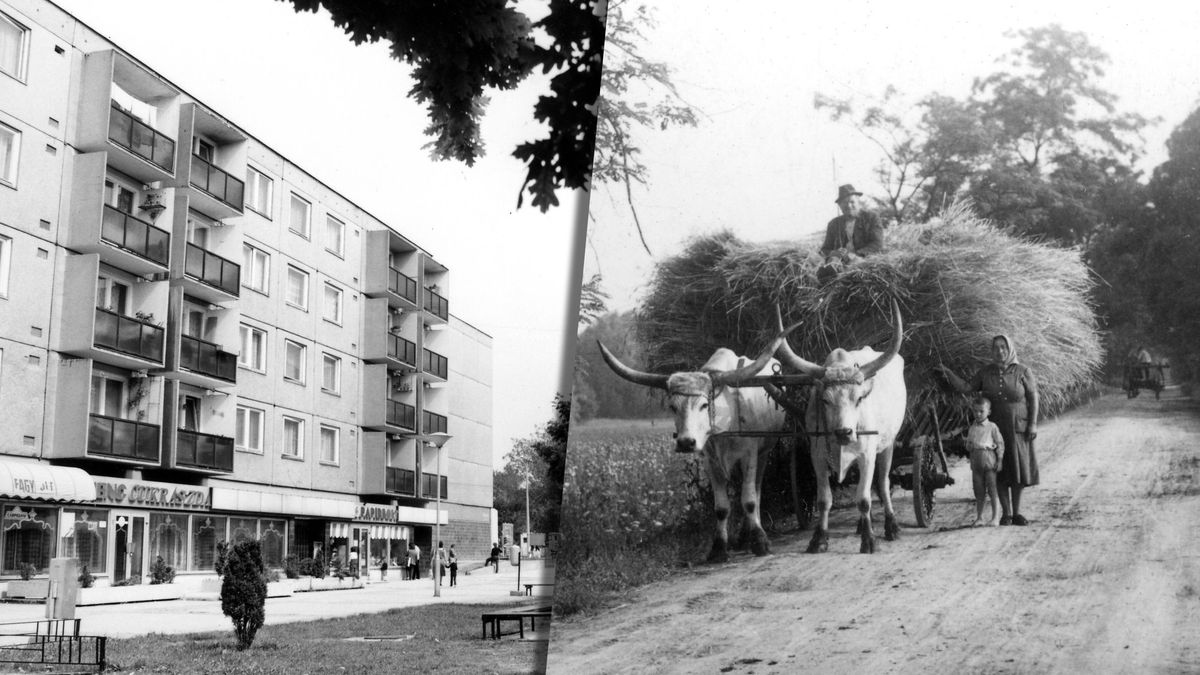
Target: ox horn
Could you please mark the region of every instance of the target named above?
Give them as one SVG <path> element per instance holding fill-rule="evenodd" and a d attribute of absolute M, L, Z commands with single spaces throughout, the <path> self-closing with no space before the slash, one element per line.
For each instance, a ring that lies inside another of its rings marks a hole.
<path fill-rule="evenodd" d="M 624 364 L 613 355 L 601 342 L 597 341 L 602 356 L 609 367 L 619 376 L 634 383 L 665 390 L 667 386 L 668 375 L 661 375 L 634 370 Z"/>
<path fill-rule="evenodd" d="M 776 350 L 775 355 L 783 364 L 806 375 L 819 379 L 823 378 L 825 373 L 825 367 L 800 358 L 792 349 L 785 338 Z M 780 309 L 777 303 L 776 307 L 777 323 L 782 331 L 782 321 Z"/>
<path fill-rule="evenodd" d="M 730 385 L 735 386 L 746 378 L 755 376 L 767 364 L 777 351 L 780 345 L 786 341 L 786 336 L 801 324 L 798 322 L 787 328 L 781 328 L 779 333 L 774 339 L 760 354 L 754 362 L 735 370 L 711 374 L 710 376 L 714 385 Z"/>
<path fill-rule="evenodd" d="M 902 341 L 903 329 L 901 314 L 896 300 L 893 296 L 891 300 L 894 328 L 893 338 L 886 352 L 871 362 L 860 368 L 864 380 L 873 377 L 877 372 L 888 364 L 898 353 Z"/>

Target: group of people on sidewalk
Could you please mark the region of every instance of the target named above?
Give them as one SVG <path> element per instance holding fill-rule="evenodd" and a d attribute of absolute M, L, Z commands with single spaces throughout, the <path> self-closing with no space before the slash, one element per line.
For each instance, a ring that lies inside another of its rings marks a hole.
<path fill-rule="evenodd" d="M 448 549 L 444 547 L 444 542 L 439 541 L 437 550 L 435 552 L 434 564 L 440 565 L 443 573 L 439 580 L 439 585 L 448 570 L 451 586 L 457 585 L 458 557 L 453 544 L 451 544 Z M 409 543 L 403 570 L 403 580 L 420 580 L 421 548 L 414 543 Z M 385 559 L 380 565 L 382 579 L 387 579 L 388 563 Z"/>

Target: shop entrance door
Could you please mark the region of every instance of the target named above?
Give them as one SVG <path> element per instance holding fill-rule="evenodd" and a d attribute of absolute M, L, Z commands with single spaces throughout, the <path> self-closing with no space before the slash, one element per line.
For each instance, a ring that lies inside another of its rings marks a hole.
<path fill-rule="evenodd" d="M 146 528 L 144 515 L 118 512 L 115 516 L 113 582 L 120 582 L 135 576 L 143 576 Z"/>

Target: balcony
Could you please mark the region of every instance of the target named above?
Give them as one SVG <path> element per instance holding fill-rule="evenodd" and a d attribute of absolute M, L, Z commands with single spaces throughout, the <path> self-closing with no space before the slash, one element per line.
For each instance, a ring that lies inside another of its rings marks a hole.
<path fill-rule="evenodd" d="M 416 410 L 414 406 L 395 401 L 388 400 L 386 411 L 386 423 L 391 426 L 403 428 L 415 432 L 416 430 Z"/>
<path fill-rule="evenodd" d="M 108 140 L 171 174 L 174 173 L 175 141 L 136 118 L 112 102 L 109 119 Z"/>
<path fill-rule="evenodd" d="M 417 302 L 417 283 L 413 278 L 409 277 L 398 270 L 394 268 L 388 267 L 388 291 L 392 294 L 404 299 L 415 305 Z"/>
<path fill-rule="evenodd" d="M 422 356 L 422 371 L 444 380 L 448 378 L 448 361 L 446 357 L 431 351 L 427 349 L 423 349 Z"/>
<path fill-rule="evenodd" d="M 423 294 L 423 309 L 444 321 L 448 321 L 448 303 L 447 299 L 430 289 L 426 288 Z"/>
<path fill-rule="evenodd" d="M 95 311 L 95 325 L 94 342 L 95 346 L 107 349 L 161 364 L 163 360 L 164 342 L 164 329 L 139 319 L 125 316 L 113 311 L 97 307 Z"/>
<path fill-rule="evenodd" d="M 186 276 L 235 298 L 239 296 L 240 280 L 240 265 L 189 242 L 187 243 L 184 272 Z"/>
<path fill-rule="evenodd" d="M 395 493 L 410 496 L 416 496 L 416 472 L 413 470 L 390 467 L 386 467 L 386 485 L 385 490 L 389 493 Z"/>
<path fill-rule="evenodd" d="M 398 335 L 389 333 L 387 337 L 387 357 L 392 360 L 412 366 L 415 370 L 417 364 L 416 349 L 416 344 Z"/>
<path fill-rule="evenodd" d="M 180 429 L 177 432 L 176 459 L 175 463 L 177 467 L 190 468 L 229 473 L 233 472 L 234 438 Z"/>
<path fill-rule="evenodd" d="M 435 484 L 440 483 L 440 498 L 444 500 L 448 499 L 448 481 L 447 477 L 429 473 L 422 473 L 421 478 L 421 497 L 428 499 L 435 499 L 437 496 L 435 492 Z"/>
<path fill-rule="evenodd" d="M 447 433 L 447 417 L 439 414 L 428 411 L 423 411 L 422 418 L 422 426 L 421 433 L 426 436 L 438 433 Z"/>
<path fill-rule="evenodd" d="M 180 367 L 194 373 L 231 383 L 236 383 L 237 361 L 237 355 L 221 350 L 218 345 L 187 335 L 182 335 L 180 346 Z"/>
<path fill-rule="evenodd" d="M 193 155 L 191 159 L 192 163 L 189 182 L 194 187 L 202 191 L 241 214 L 244 202 L 244 181 L 233 176 L 198 155 Z"/>
<path fill-rule="evenodd" d="M 148 222 L 144 221 L 111 206 L 105 204 L 100 236 L 102 241 L 144 259 L 165 267 L 169 262 L 169 250 L 170 236 L 168 232 L 159 229 Z"/>
<path fill-rule="evenodd" d="M 94 414 L 90 414 L 87 444 L 87 454 L 158 464 L 159 460 L 159 447 L 160 429 L 158 425 Z"/>

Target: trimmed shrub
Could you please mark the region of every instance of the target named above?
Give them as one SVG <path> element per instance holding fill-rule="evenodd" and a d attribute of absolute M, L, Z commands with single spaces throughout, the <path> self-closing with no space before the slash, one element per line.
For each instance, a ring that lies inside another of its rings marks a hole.
<path fill-rule="evenodd" d="M 87 564 L 83 564 L 81 567 L 81 572 L 77 579 L 81 588 L 89 588 L 93 587 L 95 580 L 95 576 L 91 573 Z"/>
<path fill-rule="evenodd" d="M 288 579 L 295 579 L 299 577 L 300 573 L 297 559 L 295 556 L 289 555 L 284 558 L 283 562 L 284 566 L 283 571 L 285 575 Z"/>
<path fill-rule="evenodd" d="M 166 564 L 162 556 L 157 556 L 156 561 L 151 565 L 150 572 L 151 579 L 150 584 L 152 585 L 168 583 L 173 583 L 176 573 L 174 568 Z"/>
<path fill-rule="evenodd" d="M 27 581 L 37 574 L 37 569 L 33 564 L 26 562 L 21 562 L 19 568 L 20 578 Z"/>
<path fill-rule="evenodd" d="M 260 544 L 255 540 L 245 540 L 227 548 L 223 566 L 221 594 L 222 612 L 232 620 L 237 640 L 237 650 L 244 650 L 252 645 L 256 632 L 264 623 L 266 594 L 265 567 L 263 563 Z"/>
<path fill-rule="evenodd" d="M 316 578 L 324 578 L 327 573 L 327 568 L 321 561 L 313 558 L 305 558 L 299 562 L 299 574 Z"/>

